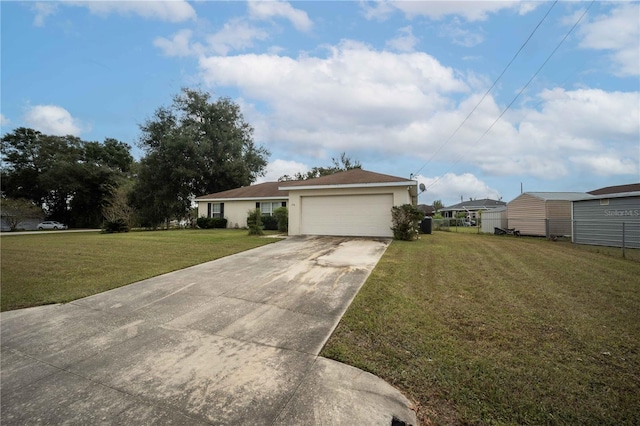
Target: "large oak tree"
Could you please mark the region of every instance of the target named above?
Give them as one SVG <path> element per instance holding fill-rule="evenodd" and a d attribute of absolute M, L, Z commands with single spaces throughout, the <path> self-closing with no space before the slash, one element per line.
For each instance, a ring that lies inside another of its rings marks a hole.
<path fill-rule="evenodd" d="M 141 160 L 138 176 L 130 201 L 137 210 L 143 225 L 154 227 L 172 218 L 181 218 L 187 216 L 194 197 L 206 194 L 249 185 L 264 173 L 269 153 L 265 148 L 256 146 L 253 141 L 253 128 L 245 121 L 238 105 L 227 98 L 211 99 L 210 94 L 199 90 L 183 89 L 181 93 L 175 96 L 170 106 L 157 108 L 152 118 L 141 125 L 140 147 L 144 150 L 144 156 Z"/>

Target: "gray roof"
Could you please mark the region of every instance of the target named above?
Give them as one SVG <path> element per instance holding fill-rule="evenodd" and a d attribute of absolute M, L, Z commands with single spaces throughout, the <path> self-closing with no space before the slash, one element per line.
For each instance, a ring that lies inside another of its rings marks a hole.
<path fill-rule="evenodd" d="M 525 194 L 547 201 L 571 201 L 594 198 L 593 196 L 587 193 L 581 192 L 525 192 Z"/>
<path fill-rule="evenodd" d="M 497 207 L 503 206 L 507 203 L 499 200 L 485 199 L 475 200 L 464 201 L 462 202 L 439 210 L 442 211 L 447 211 L 472 210 L 482 210 L 493 209 Z"/>
<path fill-rule="evenodd" d="M 591 196 L 578 200 L 572 200 L 575 201 L 581 201 L 605 199 L 619 198 L 636 197 L 640 197 L 640 191 L 631 191 L 633 192 L 613 193 L 608 193 Z"/>

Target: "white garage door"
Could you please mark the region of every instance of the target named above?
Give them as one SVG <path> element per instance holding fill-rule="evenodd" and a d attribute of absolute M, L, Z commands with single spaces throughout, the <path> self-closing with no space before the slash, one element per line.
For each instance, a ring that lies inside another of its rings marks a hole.
<path fill-rule="evenodd" d="M 393 194 L 388 194 L 374 195 L 322 196 L 309 196 L 301 198 L 301 234 L 308 235 L 364 236 L 393 236 L 391 229 L 391 209 L 393 205 Z"/>

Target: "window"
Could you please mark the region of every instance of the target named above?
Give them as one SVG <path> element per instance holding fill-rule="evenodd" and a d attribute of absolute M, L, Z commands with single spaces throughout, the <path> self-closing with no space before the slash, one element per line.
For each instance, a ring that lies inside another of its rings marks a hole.
<path fill-rule="evenodd" d="M 279 202 L 265 202 L 259 203 L 262 215 L 266 215 L 270 216 L 273 215 L 273 211 L 280 207 L 286 207 L 286 202 L 282 202 L 278 201 Z"/>
<path fill-rule="evenodd" d="M 224 203 L 208 203 L 208 212 L 207 217 L 210 218 L 223 218 L 224 216 Z"/>
<path fill-rule="evenodd" d="M 604 206 L 608 206 L 609 204 L 609 199 L 600 199 L 600 205 Z"/>

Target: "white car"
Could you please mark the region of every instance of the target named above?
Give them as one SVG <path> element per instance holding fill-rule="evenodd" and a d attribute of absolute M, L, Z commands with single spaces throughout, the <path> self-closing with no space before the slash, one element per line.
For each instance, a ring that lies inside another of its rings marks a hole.
<path fill-rule="evenodd" d="M 51 229 L 56 230 L 63 229 L 67 229 L 67 226 L 59 222 L 55 221 L 45 221 L 38 224 L 37 229 L 40 230 Z"/>

